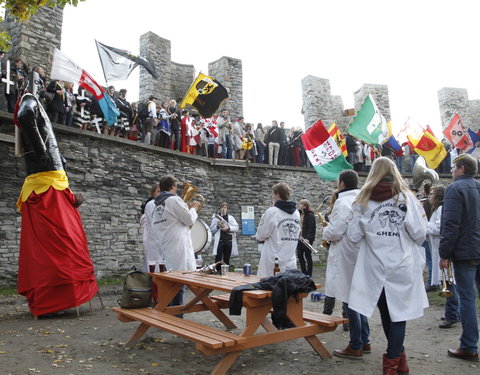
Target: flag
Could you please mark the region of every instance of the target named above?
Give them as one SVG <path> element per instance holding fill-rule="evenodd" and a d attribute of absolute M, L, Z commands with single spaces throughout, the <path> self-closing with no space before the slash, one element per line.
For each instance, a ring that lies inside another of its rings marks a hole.
<path fill-rule="evenodd" d="M 389 143 L 392 149 L 396 152 L 397 152 L 401 149 L 401 145 L 398 142 L 396 138 L 392 135 L 388 138 L 388 139 L 386 143 Z"/>
<path fill-rule="evenodd" d="M 330 135 L 321 120 L 318 120 L 315 124 L 308 129 L 301 137 L 305 150 L 315 170 L 320 177 L 321 178 L 327 181 L 336 180 L 341 171 L 352 168 L 342 153 L 336 142 Z"/>
<path fill-rule="evenodd" d="M 451 120 L 449 126 L 442 132 L 449 141 L 453 147 L 457 147 L 467 152 L 471 150 L 475 147 L 470 136 L 468 131 L 466 130 L 460 117 L 458 113 L 456 113 Z"/>
<path fill-rule="evenodd" d="M 143 66 L 154 78 L 158 78 L 158 74 L 156 72 L 154 64 L 142 57 L 133 54 L 125 50 L 107 46 L 95 40 L 106 81 L 108 82 L 112 81 L 125 80 L 129 77 L 130 73 L 139 65 Z"/>
<path fill-rule="evenodd" d="M 335 122 L 329 127 L 328 131 L 330 135 L 335 141 L 345 157 L 349 156 L 348 155 L 346 144 L 346 142 L 343 136 L 337 126 Z"/>
<path fill-rule="evenodd" d="M 408 136 L 413 137 L 411 138 L 417 139 L 421 138 L 425 129 L 422 125 L 417 122 L 410 117 L 409 117 L 403 126 L 399 131 L 396 138 L 400 144 L 408 142 Z"/>
<path fill-rule="evenodd" d="M 228 93 L 224 86 L 223 86 L 216 80 L 210 77 L 200 73 L 189 89 L 185 97 L 178 108 L 184 108 L 187 104 L 191 105 L 197 109 L 201 116 L 207 118 L 211 117 L 219 107 L 223 100 L 228 99 Z"/>
<path fill-rule="evenodd" d="M 105 90 L 85 71 L 59 50 L 55 48 L 50 79 L 62 80 L 68 82 L 72 82 L 89 91 L 97 100 L 107 123 L 111 125 L 115 124 L 120 113 L 118 109 L 108 95 L 105 94 Z"/>
<path fill-rule="evenodd" d="M 434 169 L 438 167 L 445 157 L 446 157 L 447 153 L 444 146 L 441 142 L 437 140 L 429 128 L 428 126 L 421 138 L 417 140 L 412 138 L 413 137 L 408 136 L 410 142 L 413 146 L 415 152 L 419 155 L 423 156 L 429 168 Z"/>
<path fill-rule="evenodd" d="M 371 94 L 369 94 L 365 99 L 360 109 L 347 130 L 351 135 L 372 145 L 381 144 L 385 142 L 388 138 L 388 134 L 389 132 L 387 122 L 383 115 L 380 112 Z"/>

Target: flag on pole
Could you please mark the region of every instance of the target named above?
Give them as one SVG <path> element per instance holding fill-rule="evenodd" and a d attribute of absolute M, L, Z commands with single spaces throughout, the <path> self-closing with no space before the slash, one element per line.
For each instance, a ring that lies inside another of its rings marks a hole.
<path fill-rule="evenodd" d="M 414 139 L 410 136 L 408 136 L 409 141 L 413 146 L 415 152 L 419 155 L 424 157 L 428 167 L 432 169 L 437 168 L 446 156 L 447 152 L 443 144 L 439 141 L 436 138 L 428 127 L 427 128 L 420 139 Z"/>
<path fill-rule="evenodd" d="M 178 108 L 183 108 L 188 104 L 197 109 L 201 116 L 207 118 L 212 117 L 224 100 L 228 98 L 228 93 L 225 87 L 221 85 L 218 81 L 213 78 L 200 73 L 193 83 Z"/>
<path fill-rule="evenodd" d="M 115 124 L 120 113 L 118 109 L 108 95 L 105 94 L 105 90 L 85 71 L 59 50 L 55 48 L 51 74 L 51 79 L 56 79 L 77 84 L 91 93 L 97 100 L 107 123 L 111 125 Z"/>
<path fill-rule="evenodd" d="M 125 80 L 129 77 L 130 73 L 139 65 L 144 67 L 154 78 L 158 78 L 154 64 L 142 57 L 133 54 L 125 50 L 107 46 L 95 40 L 106 81 L 108 82 L 112 81 Z"/>
<path fill-rule="evenodd" d="M 370 93 L 365 99 L 360 109 L 347 130 L 351 135 L 370 144 L 375 145 L 384 143 L 389 137 L 388 133 L 389 133 L 387 122 L 383 115 L 380 112 L 374 100 L 373 96 Z"/>
<path fill-rule="evenodd" d="M 467 129 L 463 125 L 463 123 L 458 113 L 455 113 L 449 125 L 443 132 L 445 136 L 449 141 L 453 147 L 459 148 L 467 152 L 473 149 L 474 145 Z"/>
<path fill-rule="evenodd" d="M 337 126 L 335 122 L 329 127 L 328 131 L 330 135 L 335 141 L 342 152 L 342 153 L 346 158 L 348 155 L 348 150 L 347 152 L 346 142 L 343 136 Z"/>
<path fill-rule="evenodd" d="M 352 167 L 347 161 L 336 142 L 330 135 L 321 120 L 318 120 L 315 124 L 308 129 L 301 137 L 305 150 L 317 174 L 324 180 L 328 181 L 337 179 L 340 172 L 346 169 L 352 169 Z"/>

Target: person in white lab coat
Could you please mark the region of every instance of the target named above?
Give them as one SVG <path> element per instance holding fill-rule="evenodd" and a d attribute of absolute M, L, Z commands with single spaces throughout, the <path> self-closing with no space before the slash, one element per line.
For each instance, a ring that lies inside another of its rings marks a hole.
<path fill-rule="evenodd" d="M 439 250 L 441 226 L 442 208 L 445 190 L 444 186 L 435 186 L 432 190 L 428 198 L 433 212 L 427 226 L 427 234 L 430 245 L 432 260 L 432 276 L 431 285 L 442 285 L 442 272 L 440 269 L 440 259 Z M 444 320 L 439 326 L 439 328 L 450 328 L 456 323 L 460 321 L 460 313 L 458 293 L 454 280 L 447 280 L 448 284 L 447 286 L 452 295 L 446 298 L 445 307 L 445 316 Z"/>
<path fill-rule="evenodd" d="M 239 227 L 238 223 L 232 215 L 228 214 L 228 205 L 225 201 L 220 204 L 220 210 L 219 214 L 223 219 L 224 221 L 219 220 L 217 217 L 213 217 L 211 224 L 210 229 L 214 235 L 213 255 L 215 255 L 215 262 L 223 261 L 226 264 L 230 264 L 230 256 L 238 256 L 238 249 L 236 237 L 236 232 L 238 231 Z M 220 265 L 216 268 L 220 271 Z"/>
<path fill-rule="evenodd" d="M 159 254 L 156 253 L 155 238 L 151 236 L 157 232 L 151 232 L 152 222 L 146 218 L 152 216 L 145 213 L 147 204 L 151 201 L 155 199 L 160 193 L 160 188 L 158 183 L 151 186 L 150 197 L 141 205 L 141 213 L 140 224 L 143 229 L 143 236 L 142 236 L 144 248 L 144 255 L 143 272 L 150 272 L 150 265 L 155 267 L 159 260 Z M 153 203 L 150 208 L 152 211 L 155 207 Z"/>
<path fill-rule="evenodd" d="M 159 184 L 161 192 L 155 199 L 147 204 L 146 213 L 151 213 L 148 216 L 152 223 L 151 231 L 155 231 L 157 239 L 158 251 L 162 257 L 167 270 L 196 271 L 196 262 L 190 232 L 190 226 L 194 224 L 198 216 L 197 212 L 200 202 L 196 201 L 192 201 L 189 207 L 177 194 L 177 181 L 175 177 L 171 176 L 165 176 L 160 179 Z M 170 305 L 179 305 L 183 304 L 183 288 L 172 301 Z"/>
<path fill-rule="evenodd" d="M 289 186 L 285 183 L 278 183 L 272 187 L 272 194 L 273 206 L 267 209 L 263 215 L 258 226 L 255 236 L 256 241 L 265 242 L 261 248 L 261 255 L 257 275 L 264 277 L 273 275 L 273 271 L 275 264 L 275 258 L 278 258 L 281 273 L 288 269 L 296 269 L 296 249 L 300 231 L 300 216 L 295 202 L 289 200 L 292 192 Z"/>
<path fill-rule="evenodd" d="M 421 245 L 426 237 L 427 220 L 424 209 L 403 180 L 394 162 L 390 158 L 382 157 L 375 160 L 365 183 L 355 201 L 351 220 L 348 221 L 347 235 L 350 241 L 360 242 L 360 249 L 353 276 L 348 307 L 369 318 L 375 310 L 375 306 L 379 307 L 384 332 L 388 342 L 387 352 L 383 357 L 383 375 L 395 375 L 409 372 L 403 343 L 405 335 L 406 321 L 423 316 L 423 309 L 429 306 L 423 279 L 423 269 L 425 265 L 425 255 Z"/>
<path fill-rule="evenodd" d="M 325 287 L 325 294 L 345 303 L 349 322 L 350 340 L 348 346 L 342 350 L 335 350 L 334 355 L 341 357 L 356 359 L 362 358 L 364 352 L 371 352 L 369 340 L 370 332 L 367 318 L 353 310 L 348 308 L 348 304 L 352 278 L 359 251 L 359 244 L 352 242 L 346 237 L 347 225 L 347 220 L 350 216 L 352 205 L 359 192 L 358 185 L 358 173 L 352 170 L 344 170 L 339 174 L 337 191 L 331 199 L 335 199 L 332 212 L 329 216 L 330 221 L 323 231 L 323 240 L 331 242 L 328 253 Z"/>

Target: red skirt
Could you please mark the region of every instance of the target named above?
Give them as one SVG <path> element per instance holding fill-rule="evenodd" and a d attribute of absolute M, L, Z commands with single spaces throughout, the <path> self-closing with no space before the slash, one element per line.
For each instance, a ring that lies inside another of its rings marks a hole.
<path fill-rule="evenodd" d="M 89 254 L 87 241 L 78 209 L 73 206 L 75 198 L 69 188 L 59 192 L 52 187 L 45 192 L 38 195 L 32 192 L 29 198 L 22 204 L 22 217 L 19 262 L 18 283 L 18 293 L 26 296 L 32 315 L 37 316 L 59 311 L 78 306 L 92 299 L 98 291 L 98 287 L 94 274 L 94 267 Z"/>

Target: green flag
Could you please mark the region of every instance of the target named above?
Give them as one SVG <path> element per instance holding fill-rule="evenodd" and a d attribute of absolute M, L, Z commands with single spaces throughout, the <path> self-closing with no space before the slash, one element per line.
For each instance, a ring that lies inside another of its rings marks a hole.
<path fill-rule="evenodd" d="M 347 130 L 349 134 L 372 145 L 382 144 L 384 142 L 388 139 L 388 129 L 387 122 L 383 115 L 380 112 L 371 94 L 369 94 L 365 99 L 360 109 Z"/>

